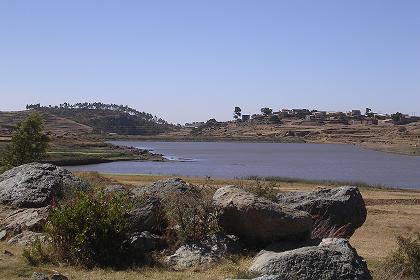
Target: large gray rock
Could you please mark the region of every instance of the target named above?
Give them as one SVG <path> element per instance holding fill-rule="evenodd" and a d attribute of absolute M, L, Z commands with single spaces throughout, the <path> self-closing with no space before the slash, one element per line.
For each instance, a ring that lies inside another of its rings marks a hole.
<path fill-rule="evenodd" d="M 46 275 L 42 273 L 36 272 L 35 271 L 32 275 L 31 280 L 50 280 L 48 279 L 55 280 L 67 280 L 69 279 L 65 276 L 61 274 L 56 272 L 52 274 L 50 278 Z"/>
<path fill-rule="evenodd" d="M 31 277 L 31 280 L 49 280 L 49 277 L 46 275 L 42 273 L 36 272 L 34 272 Z"/>
<path fill-rule="evenodd" d="M 250 272 L 262 275 L 271 275 L 272 279 L 292 280 L 296 279 L 303 280 L 371 280 L 372 278 L 365 262 L 350 245 L 347 239 L 336 239 L 328 238 L 323 240 L 318 246 L 305 247 L 289 251 L 281 252 L 263 250 L 254 260 L 249 270 Z"/>
<path fill-rule="evenodd" d="M 200 199 L 201 193 L 197 187 L 184 181 L 179 178 L 173 178 L 164 180 L 158 181 L 147 187 L 137 187 L 129 190 L 129 194 L 133 202 L 133 209 L 130 215 L 129 220 L 132 227 L 133 231 L 138 232 L 148 231 L 154 233 L 160 233 L 166 226 L 163 212 L 165 207 L 171 207 L 172 203 L 177 203 L 178 199 L 191 198 Z"/>
<path fill-rule="evenodd" d="M 216 191 L 213 197 L 213 202 L 220 210 L 219 224 L 224 229 L 226 233 L 235 235 L 239 237 L 241 241 L 248 245 L 261 247 L 279 240 L 288 239 L 301 239 L 309 236 L 312 225 L 311 217 L 308 213 L 301 211 L 283 207 L 266 199 L 251 194 L 238 187 L 232 186 L 228 186 L 220 188 Z"/>
<path fill-rule="evenodd" d="M 211 235 L 202 241 L 181 246 L 173 255 L 169 256 L 165 259 L 165 263 L 170 267 L 177 270 L 180 270 L 192 267 L 207 266 L 220 261 L 223 258 L 229 255 L 234 254 L 239 252 L 240 248 L 238 240 L 235 236 Z"/>
<path fill-rule="evenodd" d="M 338 188 L 328 189 L 324 188 L 310 192 L 301 192 L 279 193 L 277 197 L 277 202 L 282 205 L 296 209 L 309 212 L 313 216 L 314 220 L 323 220 L 328 222 L 330 227 L 342 228 L 342 235 L 346 237 L 350 237 L 358 227 L 362 226 L 366 219 L 367 212 L 363 198 L 357 187 L 348 186 L 336 187 Z M 329 237 L 327 236 L 319 236 L 322 237 Z"/>
<path fill-rule="evenodd" d="M 161 180 L 154 183 L 150 186 L 145 188 L 146 192 L 151 195 L 156 196 L 164 200 L 172 197 L 177 195 L 186 196 L 192 196 L 199 195 L 200 193 L 199 189 L 195 186 L 179 178 L 171 178 L 169 179 Z"/>
<path fill-rule="evenodd" d="M 163 207 L 161 201 L 155 197 L 148 196 L 144 197 L 131 197 L 132 201 L 133 207 L 129 214 L 128 220 L 130 227 L 131 232 L 139 232 L 148 231 L 154 233 L 160 233 L 166 227 L 164 217 L 163 211 Z"/>
<path fill-rule="evenodd" d="M 164 243 L 164 241 L 161 237 L 151 233 L 147 231 L 146 231 L 139 233 L 135 233 L 131 235 L 129 240 L 131 248 L 141 253 L 147 252 L 151 252 L 159 249 L 163 247 Z"/>
<path fill-rule="evenodd" d="M 86 189 L 87 185 L 83 183 L 80 179 L 72 175 L 72 173 L 62 168 L 50 164 L 30 163 L 11 169 L 0 175 L 0 203 L 13 205 L 19 207 L 24 207 L 33 208 L 49 206 L 54 198 L 60 198 L 68 188 L 77 188 Z"/>

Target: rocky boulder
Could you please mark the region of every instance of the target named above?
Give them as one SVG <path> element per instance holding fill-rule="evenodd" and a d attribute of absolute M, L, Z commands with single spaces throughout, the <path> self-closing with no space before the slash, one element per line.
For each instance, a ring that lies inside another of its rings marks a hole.
<path fill-rule="evenodd" d="M 108 185 L 110 186 L 106 186 L 103 191 L 107 194 L 111 194 L 115 193 L 123 195 L 126 194 L 130 193 L 129 192 L 125 186 L 119 185 Z"/>
<path fill-rule="evenodd" d="M 24 231 L 14 236 L 8 240 L 8 243 L 22 246 L 26 246 L 31 244 L 35 242 L 37 239 L 44 243 L 46 241 L 46 237 L 44 234 L 37 232 L 28 231 Z"/>
<path fill-rule="evenodd" d="M 343 236 L 350 237 L 358 227 L 362 226 L 366 219 L 367 213 L 366 207 L 362 196 L 357 187 L 346 186 L 329 189 L 324 188 L 310 192 L 301 192 L 279 193 L 277 197 L 277 202 L 282 205 L 295 209 L 309 212 L 313 216 L 314 220 L 323 220 L 328 221 L 329 226 L 339 228 L 343 227 Z"/>
<path fill-rule="evenodd" d="M 139 233 L 135 233 L 130 236 L 130 247 L 137 251 L 142 252 L 151 252 L 162 248 L 165 242 L 164 241 L 160 236 L 151 233 L 147 231 L 146 231 Z"/>
<path fill-rule="evenodd" d="M 166 227 L 163 217 L 164 206 L 170 205 L 170 203 L 176 203 L 177 199 L 188 198 L 199 198 L 201 194 L 200 190 L 195 186 L 186 182 L 179 178 L 174 178 L 158 181 L 147 187 L 137 187 L 129 190 L 129 195 L 133 202 L 133 209 L 130 215 L 129 220 L 132 227 L 133 231 L 138 232 L 148 231 L 154 233 L 161 231 Z"/>
<path fill-rule="evenodd" d="M 14 210 L 11 214 L 7 215 L 4 219 L 0 220 L 0 240 L 5 238 L 14 236 L 19 234 L 23 231 L 40 232 L 42 231 L 43 227 L 47 220 L 49 211 L 49 207 L 45 207 L 41 208 L 26 208 Z"/>
<path fill-rule="evenodd" d="M 248 245 L 259 247 L 284 239 L 301 239 L 309 236 L 312 225 L 311 216 L 305 212 L 281 206 L 268 200 L 247 192 L 238 187 L 232 186 L 228 186 L 220 188 L 216 191 L 213 197 L 213 201 L 220 211 L 219 223 L 226 233 L 236 235 L 243 242 Z"/>
<path fill-rule="evenodd" d="M 171 197 L 176 196 L 194 196 L 200 193 L 199 189 L 195 186 L 179 178 L 171 178 L 169 179 L 161 180 L 154 183 L 148 187 L 145 188 L 146 192 L 151 195 L 158 197 L 164 200 Z"/>
<path fill-rule="evenodd" d="M 129 224 L 131 232 L 139 232 L 148 231 L 154 233 L 158 233 L 162 231 L 165 227 L 163 215 L 163 210 L 161 202 L 158 198 L 152 197 L 132 197 L 132 202 L 133 208 L 130 213 L 128 219 Z"/>
<path fill-rule="evenodd" d="M 56 272 L 51 275 L 51 277 L 49 277 L 46 275 L 42 273 L 36 272 L 35 271 L 32 275 L 31 280 L 69 280 L 67 277 L 61 274 Z"/>
<path fill-rule="evenodd" d="M 177 270 L 180 270 L 192 267 L 204 266 L 208 266 L 219 261 L 223 258 L 239 252 L 240 248 L 238 240 L 235 236 L 215 235 L 211 235 L 202 241 L 188 244 L 180 247 L 173 255 L 169 256 L 165 259 L 165 263 L 170 267 Z"/>
<path fill-rule="evenodd" d="M 254 260 L 249 270 L 252 273 L 268 276 L 273 278 L 260 278 L 263 279 L 271 279 L 292 280 L 296 279 L 305 280 L 311 280 L 315 279 L 320 280 L 371 280 L 372 278 L 365 262 L 351 246 L 346 239 L 338 239 L 328 238 L 323 240 L 318 246 L 311 246 L 283 252 L 263 250 Z"/>
<path fill-rule="evenodd" d="M 72 175 L 72 173 L 62 168 L 50 164 L 30 163 L 11 169 L 0 175 L 0 203 L 21 207 L 34 208 L 49 206 L 54 198 L 59 198 L 63 195 L 67 188 L 73 188 L 87 189 L 87 185 L 83 183 L 80 179 Z"/>

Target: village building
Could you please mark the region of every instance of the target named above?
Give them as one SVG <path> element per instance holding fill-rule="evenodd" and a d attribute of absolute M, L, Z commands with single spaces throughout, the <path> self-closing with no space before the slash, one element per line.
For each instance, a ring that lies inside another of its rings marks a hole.
<path fill-rule="evenodd" d="M 248 114 L 243 114 L 241 117 L 242 121 L 245 122 L 249 121 L 251 116 Z"/>

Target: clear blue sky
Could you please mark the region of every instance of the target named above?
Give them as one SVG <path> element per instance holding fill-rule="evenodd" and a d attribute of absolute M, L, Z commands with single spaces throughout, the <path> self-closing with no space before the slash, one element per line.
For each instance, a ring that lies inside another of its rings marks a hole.
<path fill-rule="evenodd" d="M 98 101 L 128 105 L 174 122 L 206 120 L 212 117 L 221 120 L 231 119 L 234 106 L 239 105 L 245 113 L 257 112 L 263 106 L 278 108 L 306 107 L 327 110 L 343 110 L 369 107 L 380 112 L 403 112 L 420 114 L 420 0 L 357 0 L 345 1 L 301 0 L 277 1 L 259 0 L 158 1 L 98 0 L 49 0 L 0 0 L 0 110 L 22 109 L 26 103 L 58 104 L 65 102 Z"/>

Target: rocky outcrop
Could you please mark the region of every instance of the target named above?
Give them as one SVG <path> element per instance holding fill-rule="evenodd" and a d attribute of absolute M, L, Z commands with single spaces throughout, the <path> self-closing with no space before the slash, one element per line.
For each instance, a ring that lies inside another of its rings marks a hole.
<path fill-rule="evenodd" d="M 276 241 L 290 238 L 297 239 L 301 239 L 307 237 L 311 230 L 312 224 L 310 215 L 305 212 L 284 207 L 263 198 L 254 195 L 234 186 L 228 186 L 220 188 L 216 191 L 213 197 L 213 202 L 220 210 L 219 224 L 224 229 L 226 233 L 238 236 L 240 240 L 248 245 L 259 247 L 272 243 Z"/>
<path fill-rule="evenodd" d="M 115 193 L 122 194 L 128 194 L 129 192 L 126 188 L 125 186 L 119 185 L 109 185 L 111 186 L 106 186 L 103 191 L 107 194 Z"/>
<path fill-rule="evenodd" d="M 0 221 L 0 240 L 10 237 L 16 236 L 24 231 L 35 232 L 42 232 L 43 227 L 47 220 L 49 211 L 49 207 L 45 207 L 41 208 L 37 208 L 19 209 L 15 210 L 10 214 Z M 18 243 L 23 243 L 21 242 L 15 242 Z"/>
<path fill-rule="evenodd" d="M 319 219 L 328 221 L 330 227 L 343 228 L 343 236 L 350 237 L 356 229 L 362 225 L 366 221 L 367 212 L 363 198 L 357 187 L 346 186 L 329 189 L 324 188 L 310 192 L 279 193 L 277 197 L 277 201 L 280 205 L 284 205 L 291 208 L 309 212 L 317 221 Z"/>
<path fill-rule="evenodd" d="M 37 240 L 39 240 L 43 243 L 46 239 L 46 237 L 44 234 L 37 232 L 28 231 L 24 231 L 14 236 L 8 240 L 8 243 L 22 246 L 26 246 L 32 244 Z"/>
<path fill-rule="evenodd" d="M 132 234 L 130 238 L 130 246 L 132 249 L 142 253 L 149 252 L 151 252 L 162 248 L 164 244 L 164 240 L 161 237 L 151 233 L 147 231 L 144 231 L 144 232 Z"/>
<path fill-rule="evenodd" d="M 180 270 L 192 267 L 204 266 L 208 266 L 219 261 L 226 256 L 239 252 L 240 247 L 236 236 L 212 235 L 202 241 L 188 244 L 180 247 L 174 254 L 166 258 L 165 263 L 170 267 L 177 270 Z"/>
<path fill-rule="evenodd" d="M 200 193 L 199 189 L 195 186 L 179 178 L 171 178 L 169 179 L 161 180 L 154 183 L 150 186 L 143 189 L 146 190 L 147 194 L 158 197 L 163 200 L 170 198 L 174 196 L 192 196 L 197 195 Z"/>
<path fill-rule="evenodd" d="M 133 207 L 129 215 L 128 220 L 130 227 L 131 232 L 139 232 L 148 231 L 154 233 L 159 232 L 164 229 L 163 211 L 161 202 L 158 198 L 152 197 L 132 197 L 132 203 Z"/>
<path fill-rule="evenodd" d="M 49 164 L 31 163 L 16 167 L 0 175 L 0 203 L 20 207 L 35 208 L 49 206 L 54 198 L 60 198 L 65 192 L 67 188 L 76 188 L 87 189 L 87 185 L 83 183 L 80 179 L 74 176 L 68 171 L 62 168 Z"/>
<path fill-rule="evenodd" d="M 129 190 L 129 194 L 133 202 L 133 206 L 134 206 L 129 218 L 130 223 L 134 231 L 138 232 L 147 231 L 154 233 L 157 231 L 163 230 L 165 226 L 163 219 L 163 208 L 168 205 L 181 198 L 191 198 L 191 197 L 199 199 L 201 194 L 198 188 L 195 186 L 186 182 L 179 178 L 173 178 L 155 182 L 151 186 L 145 187 L 137 187 Z"/>
<path fill-rule="evenodd" d="M 9 229 L 14 229 L 18 227 L 23 230 L 40 231 L 45 223 L 48 217 L 49 207 L 45 207 L 41 208 L 26 208 L 18 209 L 14 211 L 0 222 L 0 225 L 4 225 L 4 228 Z"/>
<path fill-rule="evenodd" d="M 31 277 L 31 280 L 49 280 L 49 277 L 46 275 L 42 273 L 36 272 L 34 272 Z"/>
<path fill-rule="evenodd" d="M 31 280 L 69 280 L 67 277 L 59 273 L 54 273 L 49 277 L 46 275 L 42 273 L 38 272 L 34 272 L 32 275 Z"/>
<path fill-rule="evenodd" d="M 262 275 L 270 275 L 275 279 L 290 280 L 294 279 L 307 280 L 311 280 L 315 279 L 320 280 L 371 280 L 372 278 L 365 262 L 350 245 L 346 239 L 334 239 L 328 238 L 323 240 L 318 246 L 303 247 L 298 249 L 282 252 L 269 251 L 263 250 L 254 260 L 250 268 L 250 272 Z"/>

